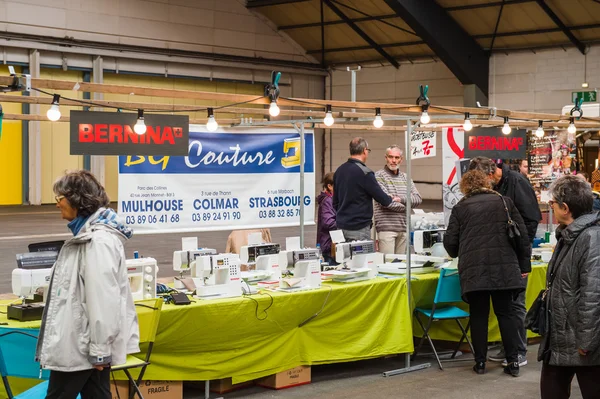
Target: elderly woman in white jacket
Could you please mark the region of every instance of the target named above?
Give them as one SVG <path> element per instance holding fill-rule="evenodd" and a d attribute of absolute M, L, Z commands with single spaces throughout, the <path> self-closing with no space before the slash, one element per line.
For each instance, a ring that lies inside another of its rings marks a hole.
<path fill-rule="evenodd" d="M 62 218 L 67 220 L 74 237 L 65 243 L 54 266 L 38 342 L 36 356 L 42 367 L 51 370 L 47 398 L 75 399 L 79 393 L 84 398 L 111 398 L 110 387 L 110 366 L 125 363 L 127 353 L 139 352 L 139 333 L 137 317 L 129 286 L 122 240 L 132 237 L 132 231 L 122 223 L 114 211 L 108 207 L 109 199 L 103 187 L 89 171 L 81 170 L 68 173 L 56 181 L 53 188 Z"/>

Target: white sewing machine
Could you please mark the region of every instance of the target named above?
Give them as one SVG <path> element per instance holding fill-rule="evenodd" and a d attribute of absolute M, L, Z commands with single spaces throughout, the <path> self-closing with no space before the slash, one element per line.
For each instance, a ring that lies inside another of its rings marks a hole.
<path fill-rule="evenodd" d="M 281 264 L 279 258 L 280 248 L 279 244 L 273 243 L 264 243 L 242 246 L 240 250 L 240 256 L 241 264 L 248 265 L 248 270 L 241 272 L 242 279 L 248 282 L 265 281 L 278 281 L 281 276 Z"/>
<path fill-rule="evenodd" d="M 197 257 L 195 266 L 197 277 L 191 277 L 196 287 L 196 293 L 195 297 L 203 299 L 213 299 L 233 297 L 237 297 L 242 295 L 242 290 L 240 272 L 240 260 L 238 254 L 229 254 L 205 255 Z"/>
<path fill-rule="evenodd" d="M 207 255 L 216 255 L 217 253 L 216 249 L 206 248 L 201 248 L 194 250 L 179 250 L 173 252 L 173 270 L 179 272 L 180 274 L 179 278 L 175 277 L 174 280 L 174 289 L 186 289 L 181 280 L 183 277 L 184 273 L 188 272 L 194 277 L 194 271 L 193 269 L 195 265 L 194 261 L 198 256 Z"/>
<path fill-rule="evenodd" d="M 449 257 L 443 245 L 443 237 L 445 233 L 446 229 L 438 229 L 436 230 L 415 230 L 413 233 L 413 246 L 416 254 L 429 255 L 440 257 Z"/>
<path fill-rule="evenodd" d="M 375 245 L 373 240 L 366 240 L 362 241 L 354 241 L 347 243 L 335 243 L 336 262 L 343 265 L 342 269 L 324 272 L 323 275 L 331 277 L 333 281 L 348 282 L 353 282 L 372 279 L 376 277 L 377 273 L 377 265 L 383 263 L 383 254 L 375 252 Z"/>
<path fill-rule="evenodd" d="M 126 262 L 127 272 L 131 291 L 134 301 L 145 299 L 149 299 L 156 298 L 156 281 L 158 269 L 157 262 L 154 258 L 137 258 L 135 259 L 127 259 Z"/>
<path fill-rule="evenodd" d="M 411 273 L 417 274 L 434 272 L 438 270 L 442 267 L 446 267 L 450 264 L 451 260 L 445 250 L 442 242 L 444 230 L 417 230 L 413 232 L 413 248 L 417 254 L 411 254 L 410 268 L 411 266 Z M 378 264 L 378 271 L 387 274 L 405 274 L 407 267 L 407 258 L 406 254 L 385 254 L 385 264 Z"/>
<path fill-rule="evenodd" d="M 12 276 L 11 284 L 13 293 L 22 299 L 22 304 L 8 305 L 7 318 L 12 319 L 23 321 L 41 320 L 46 296 L 46 292 L 49 286 L 52 272 L 52 268 L 58 256 L 58 252 L 54 251 L 39 252 L 20 254 L 17 255 L 17 268 L 12 271 Z"/>
<path fill-rule="evenodd" d="M 320 250 L 311 248 L 306 248 L 290 251 L 281 251 L 279 254 L 279 261 L 284 271 L 285 275 L 280 277 L 278 290 L 289 292 L 321 288 Z"/>

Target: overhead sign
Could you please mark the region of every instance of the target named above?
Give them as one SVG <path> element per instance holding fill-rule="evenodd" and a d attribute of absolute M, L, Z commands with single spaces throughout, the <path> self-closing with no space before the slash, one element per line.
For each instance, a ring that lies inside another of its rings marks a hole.
<path fill-rule="evenodd" d="M 144 114 L 144 121 L 147 128 L 146 133 L 139 135 L 132 129 L 138 120 L 136 113 L 75 111 L 70 111 L 70 155 L 187 155 L 188 151 L 189 131 L 189 117 L 177 115 Z"/>
<path fill-rule="evenodd" d="M 304 197 L 300 197 L 300 170 L 301 150 L 299 133 L 292 129 L 257 129 L 221 130 L 217 133 L 208 133 L 203 126 L 190 125 L 189 153 L 185 157 L 119 156 L 119 190 L 118 209 L 127 224 L 133 227 L 136 233 L 185 232 L 262 228 L 300 225 L 300 203 L 304 204 L 305 210 L 304 216 L 306 224 L 314 224 L 315 194 L 314 138 L 312 131 L 305 133 L 305 158 Z"/>
<path fill-rule="evenodd" d="M 583 99 L 583 102 L 596 102 L 598 101 L 597 92 L 595 91 L 581 91 L 579 92 L 572 92 L 572 101 L 574 104 L 577 99 Z"/>
<path fill-rule="evenodd" d="M 494 159 L 521 159 L 526 158 L 527 145 L 526 134 L 526 130 L 522 129 L 513 129 L 510 135 L 503 134 L 500 128 L 474 128 L 470 131 L 465 133 L 465 139 L 464 158 L 471 158 L 482 156 Z"/>
<path fill-rule="evenodd" d="M 411 134 L 411 158 L 416 159 L 436 156 L 436 132 L 429 132 L 413 131 Z"/>

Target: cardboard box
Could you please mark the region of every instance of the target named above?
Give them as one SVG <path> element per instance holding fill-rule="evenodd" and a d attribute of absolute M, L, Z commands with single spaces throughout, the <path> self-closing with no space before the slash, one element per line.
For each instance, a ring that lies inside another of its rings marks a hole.
<path fill-rule="evenodd" d="M 140 391 L 145 399 L 183 399 L 183 381 L 142 381 L 139 387 Z"/>
<path fill-rule="evenodd" d="M 112 399 L 128 399 L 129 395 L 129 381 L 118 380 L 114 381 L 111 377 L 110 386 Z"/>
<path fill-rule="evenodd" d="M 311 383 L 311 366 L 300 366 L 289 370 L 255 380 L 257 385 L 273 389 L 282 389 Z"/>
<path fill-rule="evenodd" d="M 215 393 L 222 394 L 249 387 L 254 385 L 254 381 L 248 381 L 236 384 L 232 384 L 232 378 L 226 378 L 222 379 L 210 381 L 210 391 Z"/>

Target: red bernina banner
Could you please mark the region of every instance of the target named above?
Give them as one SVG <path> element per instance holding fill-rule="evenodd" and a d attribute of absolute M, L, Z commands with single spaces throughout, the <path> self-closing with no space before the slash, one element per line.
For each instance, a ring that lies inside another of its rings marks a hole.
<path fill-rule="evenodd" d="M 513 129 L 510 135 L 503 134 L 500 128 L 474 128 L 470 131 L 465 133 L 465 139 L 464 158 L 473 158 L 479 156 L 483 156 L 494 159 L 522 159 L 526 158 L 527 143 L 526 136 L 526 130 L 522 129 Z"/>
<path fill-rule="evenodd" d="M 189 116 L 176 115 L 144 114 L 144 119 L 147 129 L 145 134 L 138 135 L 133 128 L 137 121 L 137 113 L 106 112 L 70 111 L 70 155 L 150 155 L 187 156 L 189 141 Z"/>

